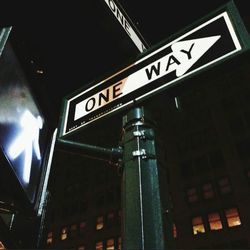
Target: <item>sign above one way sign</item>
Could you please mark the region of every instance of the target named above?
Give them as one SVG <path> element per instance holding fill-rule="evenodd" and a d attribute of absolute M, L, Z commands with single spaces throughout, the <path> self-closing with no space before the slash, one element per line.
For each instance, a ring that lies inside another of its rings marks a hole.
<path fill-rule="evenodd" d="M 243 24 L 239 25 L 239 16 L 235 17 L 238 14 L 232 3 L 231 3 L 216 11 L 208 18 L 201 20 L 197 25 L 185 30 L 185 32 L 170 41 L 163 42 L 153 50 L 152 49 L 147 53 L 142 54 L 141 58 L 113 75 L 65 99 L 64 112 L 60 135 L 65 136 L 109 114 L 114 113 L 131 104 L 135 101 L 139 101 L 151 96 L 155 93 L 162 91 L 181 80 L 213 65 L 241 52 L 247 48 L 248 40 L 244 41 L 241 34 L 244 30 Z M 232 20 L 237 19 L 237 24 Z"/>

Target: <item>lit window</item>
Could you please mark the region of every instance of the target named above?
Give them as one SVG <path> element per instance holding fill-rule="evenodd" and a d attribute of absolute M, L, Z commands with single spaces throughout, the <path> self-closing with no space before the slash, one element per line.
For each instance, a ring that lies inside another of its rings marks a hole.
<path fill-rule="evenodd" d="M 173 237 L 176 238 L 177 238 L 177 230 L 175 222 L 173 225 Z"/>
<path fill-rule="evenodd" d="M 202 233 L 205 233 L 205 229 L 202 218 L 201 216 L 197 216 L 199 217 L 195 217 L 192 219 L 193 233 L 195 235 Z"/>
<path fill-rule="evenodd" d="M 193 203 L 198 201 L 198 197 L 197 190 L 196 188 L 189 188 L 187 191 L 187 198 L 189 203 Z"/>
<path fill-rule="evenodd" d="M 211 183 L 207 183 L 202 186 L 203 195 L 204 199 L 210 199 L 214 197 L 214 192 L 213 187 Z"/>
<path fill-rule="evenodd" d="M 118 250 L 121 250 L 122 248 L 122 241 L 121 237 L 118 237 Z"/>
<path fill-rule="evenodd" d="M 211 230 L 221 230 L 223 228 L 220 216 L 221 215 L 217 212 L 209 214 L 208 213 L 208 218 L 210 229 Z"/>
<path fill-rule="evenodd" d="M 114 250 L 115 248 L 114 243 L 114 239 L 108 239 L 106 245 L 106 250 Z"/>
<path fill-rule="evenodd" d="M 47 236 L 47 244 L 52 244 L 53 240 L 53 233 L 51 232 L 49 232 Z M 1 249 L 1 248 L 0 247 L 0 249 Z"/>
<path fill-rule="evenodd" d="M 229 208 L 231 209 L 227 209 L 225 210 L 225 214 L 227 221 L 228 227 L 233 227 L 241 225 L 241 222 L 237 208 Z"/>
<path fill-rule="evenodd" d="M 104 226 L 103 216 L 99 216 L 98 218 L 97 216 L 96 226 L 96 230 L 101 230 Z"/>
<path fill-rule="evenodd" d="M 85 250 L 85 247 L 84 246 L 80 246 L 79 245 L 78 250 Z"/>
<path fill-rule="evenodd" d="M 68 234 L 68 230 L 67 227 L 63 227 L 65 228 L 62 228 L 61 233 L 61 240 L 63 240 L 67 239 Z"/>
<path fill-rule="evenodd" d="M 99 250 L 103 250 L 103 242 L 97 242 L 96 244 L 96 248 L 94 249 Z"/>
<path fill-rule="evenodd" d="M 218 182 L 220 192 L 222 195 L 231 193 L 232 189 L 231 188 L 230 182 L 228 177 L 223 177 L 225 178 L 220 179 Z"/>

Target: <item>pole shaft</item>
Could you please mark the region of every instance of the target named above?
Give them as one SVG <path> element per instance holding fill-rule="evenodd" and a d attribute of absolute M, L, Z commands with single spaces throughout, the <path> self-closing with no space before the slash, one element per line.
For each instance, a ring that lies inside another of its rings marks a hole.
<path fill-rule="evenodd" d="M 159 181 L 155 145 L 155 136 L 152 121 L 145 113 L 143 108 L 134 108 L 123 117 L 124 136 L 123 149 L 123 163 L 122 188 L 122 242 L 124 250 L 137 249 L 143 250 L 146 249 L 150 250 L 155 249 L 165 249 L 165 239 L 164 235 L 163 210 L 161 202 Z"/>

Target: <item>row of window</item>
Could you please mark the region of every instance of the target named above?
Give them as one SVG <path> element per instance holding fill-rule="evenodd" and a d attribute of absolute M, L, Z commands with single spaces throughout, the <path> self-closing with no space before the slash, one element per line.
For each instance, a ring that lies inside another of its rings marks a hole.
<path fill-rule="evenodd" d="M 235 207 L 230 208 L 224 209 L 221 213 L 217 211 L 209 213 L 205 216 L 196 216 L 191 219 L 192 225 L 192 229 L 193 235 L 202 234 L 209 230 L 212 231 L 222 230 L 226 226 L 230 228 L 232 227 L 241 226 L 241 221 L 238 209 Z M 74 224 L 69 227 L 63 227 L 61 230 L 61 241 L 65 240 L 69 238 L 69 234 L 72 238 L 73 237 L 77 236 L 77 224 Z M 104 223 L 104 216 L 98 216 L 96 219 L 96 224 L 95 229 L 98 231 L 103 229 L 105 224 Z M 81 222 L 79 225 L 80 234 L 85 231 L 87 226 L 86 222 Z M 53 232 L 49 232 L 47 236 L 47 244 L 53 244 Z M 173 224 L 173 237 L 177 239 L 177 231 L 176 224 Z M 107 216 L 107 220 L 114 220 L 114 214 L 110 212 Z M 104 243 L 102 241 L 97 243 L 100 248 L 95 249 L 103 249 Z M 224 224 L 223 220 L 227 221 L 225 226 Z M 108 242 L 113 242 L 114 246 L 114 240 L 112 241 L 107 241 L 108 246 Z"/>
<path fill-rule="evenodd" d="M 122 249 L 121 242 L 121 237 L 118 237 L 117 241 L 115 238 L 106 239 L 108 240 L 104 241 L 100 241 L 96 242 L 95 249 L 96 250 L 120 250 Z M 78 247 L 78 250 L 85 250 L 85 248 L 79 249 Z"/>
<path fill-rule="evenodd" d="M 98 231 L 105 229 L 103 228 L 107 228 L 109 229 L 114 226 L 120 225 L 120 219 L 121 213 L 120 211 L 116 212 L 113 211 L 108 213 L 104 216 L 105 215 L 101 215 L 96 217 L 95 226 L 95 230 Z M 81 221 L 83 222 L 73 224 L 69 226 L 63 226 L 61 229 L 60 235 L 60 239 L 63 241 L 67 239 L 72 239 L 78 236 L 83 236 L 86 231 L 87 227 L 87 221 Z M 47 236 L 47 244 L 52 244 L 53 242 L 53 232 L 49 232 Z"/>
<path fill-rule="evenodd" d="M 193 235 L 201 234 L 206 232 L 208 230 L 213 231 L 222 230 L 224 226 L 223 224 L 223 220 L 225 217 L 226 221 L 226 226 L 230 228 L 233 227 L 239 226 L 241 225 L 241 221 L 239 213 L 237 208 L 232 208 L 224 209 L 222 213 L 218 212 L 218 211 L 207 214 L 207 216 L 196 216 L 192 218 L 192 223 Z M 208 224 L 208 229 L 207 227 Z"/>
<path fill-rule="evenodd" d="M 194 235 L 203 234 L 207 232 L 208 231 L 216 231 L 221 230 L 225 227 L 231 228 L 234 227 L 239 226 L 242 224 L 239 213 L 238 209 L 235 207 L 225 209 L 221 212 L 217 211 L 209 213 L 205 216 L 200 215 L 192 217 L 191 221 L 192 225 L 192 234 Z M 173 237 L 177 239 L 177 234 L 178 230 L 175 223 L 173 225 Z"/>
<path fill-rule="evenodd" d="M 101 241 L 97 241 L 94 248 L 90 248 L 92 249 L 99 250 L 121 250 L 121 238 L 120 236 L 117 238 L 109 238 L 105 240 Z M 83 243 L 76 248 L 72 247 L 72 249 L 82 250 L 86 250 L 87 249 Z"/>
<path fill-rule="evenodd" d="M 96 219 L 96 229 L 97 231 L 101 230 L 105 227 L 109 228 L 115 225 L 120 222 L 121 214 L 120 210 L 117 215 L 113 212 L 108 213 L 106 216 L 98 216 Z"/>
<path fill-rule="evenodd" d="M 206 182 L 201 185 L 198 187 L 191 187 L 186 190 L 186 194 L 188 203 L 195 203 L 199 201 L 209 200 L 215 198 L 217 191 L 221 196 L 226 195 L 232 193 L 232 188 L 230 180 L 228 177 L 223 177 L 217 180 L 216 179 L 216 183 L 210 182 Z"/>

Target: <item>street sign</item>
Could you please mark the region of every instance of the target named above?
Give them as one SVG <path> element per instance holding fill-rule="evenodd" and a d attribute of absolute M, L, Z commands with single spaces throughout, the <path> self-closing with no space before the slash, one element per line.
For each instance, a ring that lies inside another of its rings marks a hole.
<path fill-rule="evenodd" d="M 138 60 L 111 76 L 89 87 L 79 91 L 75 94 L 65 98 L 64 109 L 64 114 L 61 129 L 60 136 L 68 135 L 82 127 L 87 125 L 109 114 L 113 114 L 119 110 L 130 105 L 135 101 L 139 101 L 151 96 L 156 93 L 164 90 L 170 86 L 178 83 L 184 79 L 211 67 L 244 51 L 249 48 L 249 38 L 245 32 L 244 26 L 241 22 L 237 11 L 232 2 L 217 10 L 208 17 L 201 20 L 196 24 L 170 39 L 161 43 L 147 53 L 143 54 Z"/>
<path fill-rule="evenodd" d="M 129 37 L 133 42 L 140 52 L 143 52 L 148 46 L 146 42 L 136 27 L 130 19 L 124 10 L 120 5 L 117 0 L 104 0 L 105 4 L 106 3 L 110 10 L 116 18 L 126 32 Z"/>

